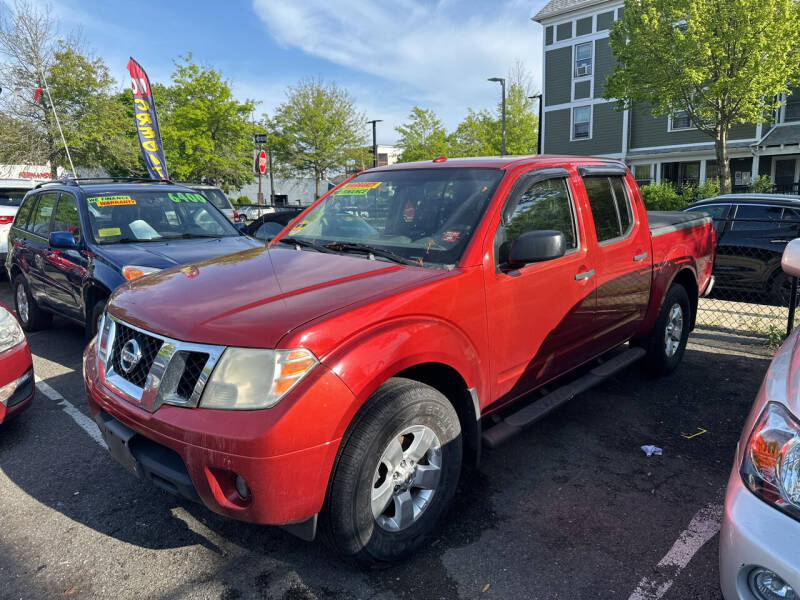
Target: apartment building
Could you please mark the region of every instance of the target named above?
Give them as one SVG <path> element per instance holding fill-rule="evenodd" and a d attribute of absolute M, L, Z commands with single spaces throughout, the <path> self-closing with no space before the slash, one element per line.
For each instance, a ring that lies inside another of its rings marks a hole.
<path fill-rule="evenodd" d="M 603 99 L 604 83 L 615 62 L 609 44 L 609 30 L 615 20 L 622 18 L 623 3 L 618 0 L 552 0 L 532 19 L 543 26 L 543 114 L 541 128 L 544 153 L 594 155 L 624 159 L 640 183 L 667 181 L 678 184 L 699 183 L 716 176 L 717 170 L 713 139 L 693 127 L 685 113 L 679 110 L 668 116 L 654 117 L 643 107 L 617 112 L 613 102 Z M 800 90 L 785 98 L 772 123 L 745 124 L 732 127 L 729 136 L 730 171 L 734 190 L 744 189 L 755 174 L 767 174 L 781 192 L 800 193 Z"/>

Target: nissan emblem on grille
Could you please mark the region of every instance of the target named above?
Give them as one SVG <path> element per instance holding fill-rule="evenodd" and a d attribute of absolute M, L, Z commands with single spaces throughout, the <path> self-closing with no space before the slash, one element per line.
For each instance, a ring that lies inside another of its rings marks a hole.
<path fill-rule="evenodd" d="M 120 355 L 120 366 L 126 374 L 133 370 L 142 358 L 142 353 L 138 343 L 135 339 L 129 339 L 122 348 Z"/>

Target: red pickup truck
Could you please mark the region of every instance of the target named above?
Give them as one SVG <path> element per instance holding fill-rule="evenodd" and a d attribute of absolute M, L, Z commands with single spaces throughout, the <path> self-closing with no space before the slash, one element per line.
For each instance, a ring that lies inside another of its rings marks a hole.
<path fill-rule="evenodd" d="M 394 560 L 416 550 L 442 517 L 455 493 L 463 459 L 476 460 L 483 446 L 496 446 L 570 398 L 641 357 L 652 370 L 666 374 L 679 364 L 694 320 L 699 296 L 710 284 L 715 232 L 708 217 L 694 213 L 646 213 L 633 177 L 620 162 L 590 158 L 545 156 L 446 160 L 395 165 L 366 171 L 338 186 L 297 217 L 268 246 L 160 272 L 122 286 L 111 297 L 97 337 L 85 350 L 84 371 L 89 407 L 115 458 L 141 479 L 204 504 L 217 513 L 250 522 L 280 525 L 308 540 L 318 532 L 341 555 L 363 562 Z"/>

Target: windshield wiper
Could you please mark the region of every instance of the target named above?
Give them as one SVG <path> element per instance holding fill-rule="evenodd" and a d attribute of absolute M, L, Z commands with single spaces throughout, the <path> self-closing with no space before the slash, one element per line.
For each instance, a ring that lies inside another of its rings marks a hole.
<path fill-rule="evenodd" d="M 122 237 L 120 239 L 108 242 L 104 242 L 109 244 L 118 243 L 137 243 L 157 241 L 162 241 L 167 238 L 162 237 L 148 238 L 144 238 L 140 239 L 136 238 Z"/>
<path fill-rule="evenodd" d="M 347 242 L 332 242 L 324 245 L 324 247 L 332 251 L 349 252 L 356 252 L 369 254 L 382 257 L 397 263 L 418 266 L 422 266 L 421 260 L 416 260 L 404 257 L 392 251 L 359 243 Z"/>
<path fill-rule="evenodd" d="M 276 241 L 282 243 L 299 247 L 308 247 L 323 253 L 330 253 L 331 251 L 326 246 L 322 246 L 310 240 L 306 240 L 295 237 L 283 237 Z"/>

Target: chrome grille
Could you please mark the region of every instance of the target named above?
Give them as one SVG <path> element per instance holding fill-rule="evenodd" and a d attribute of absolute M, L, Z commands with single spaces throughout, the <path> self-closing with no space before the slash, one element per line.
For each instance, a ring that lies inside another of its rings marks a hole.
<path fill-rule="evenodd" d="M 144 387 L 148 374 L 157 355 L 164 341 L 151 336 L 118 322 L 112 353 L 112 364 L 115 371 L 122 377 L 138 387 Z M 137 342 L 141 351 L 141 358 L 135 366 L 126 373 L 120 362 L 120 358 L 123 346 L 132 339 Z"/>
<path fill-rule="evenodd" d="M 223 350 L 222 346 L 184 342 L 149 332 L 106 315 L 111 322 L 109 345 L 111 349 L 107 362 L 105 377 L 106 384 L 131 402 L 152 413 L 164 404 L 192 407 L 197 405 L 206 383 Z M 124 372 L 120 359 L 124 345 L 131 339 L 135 339 L 141 351 L 141 359 L 128 373 Z"/>

